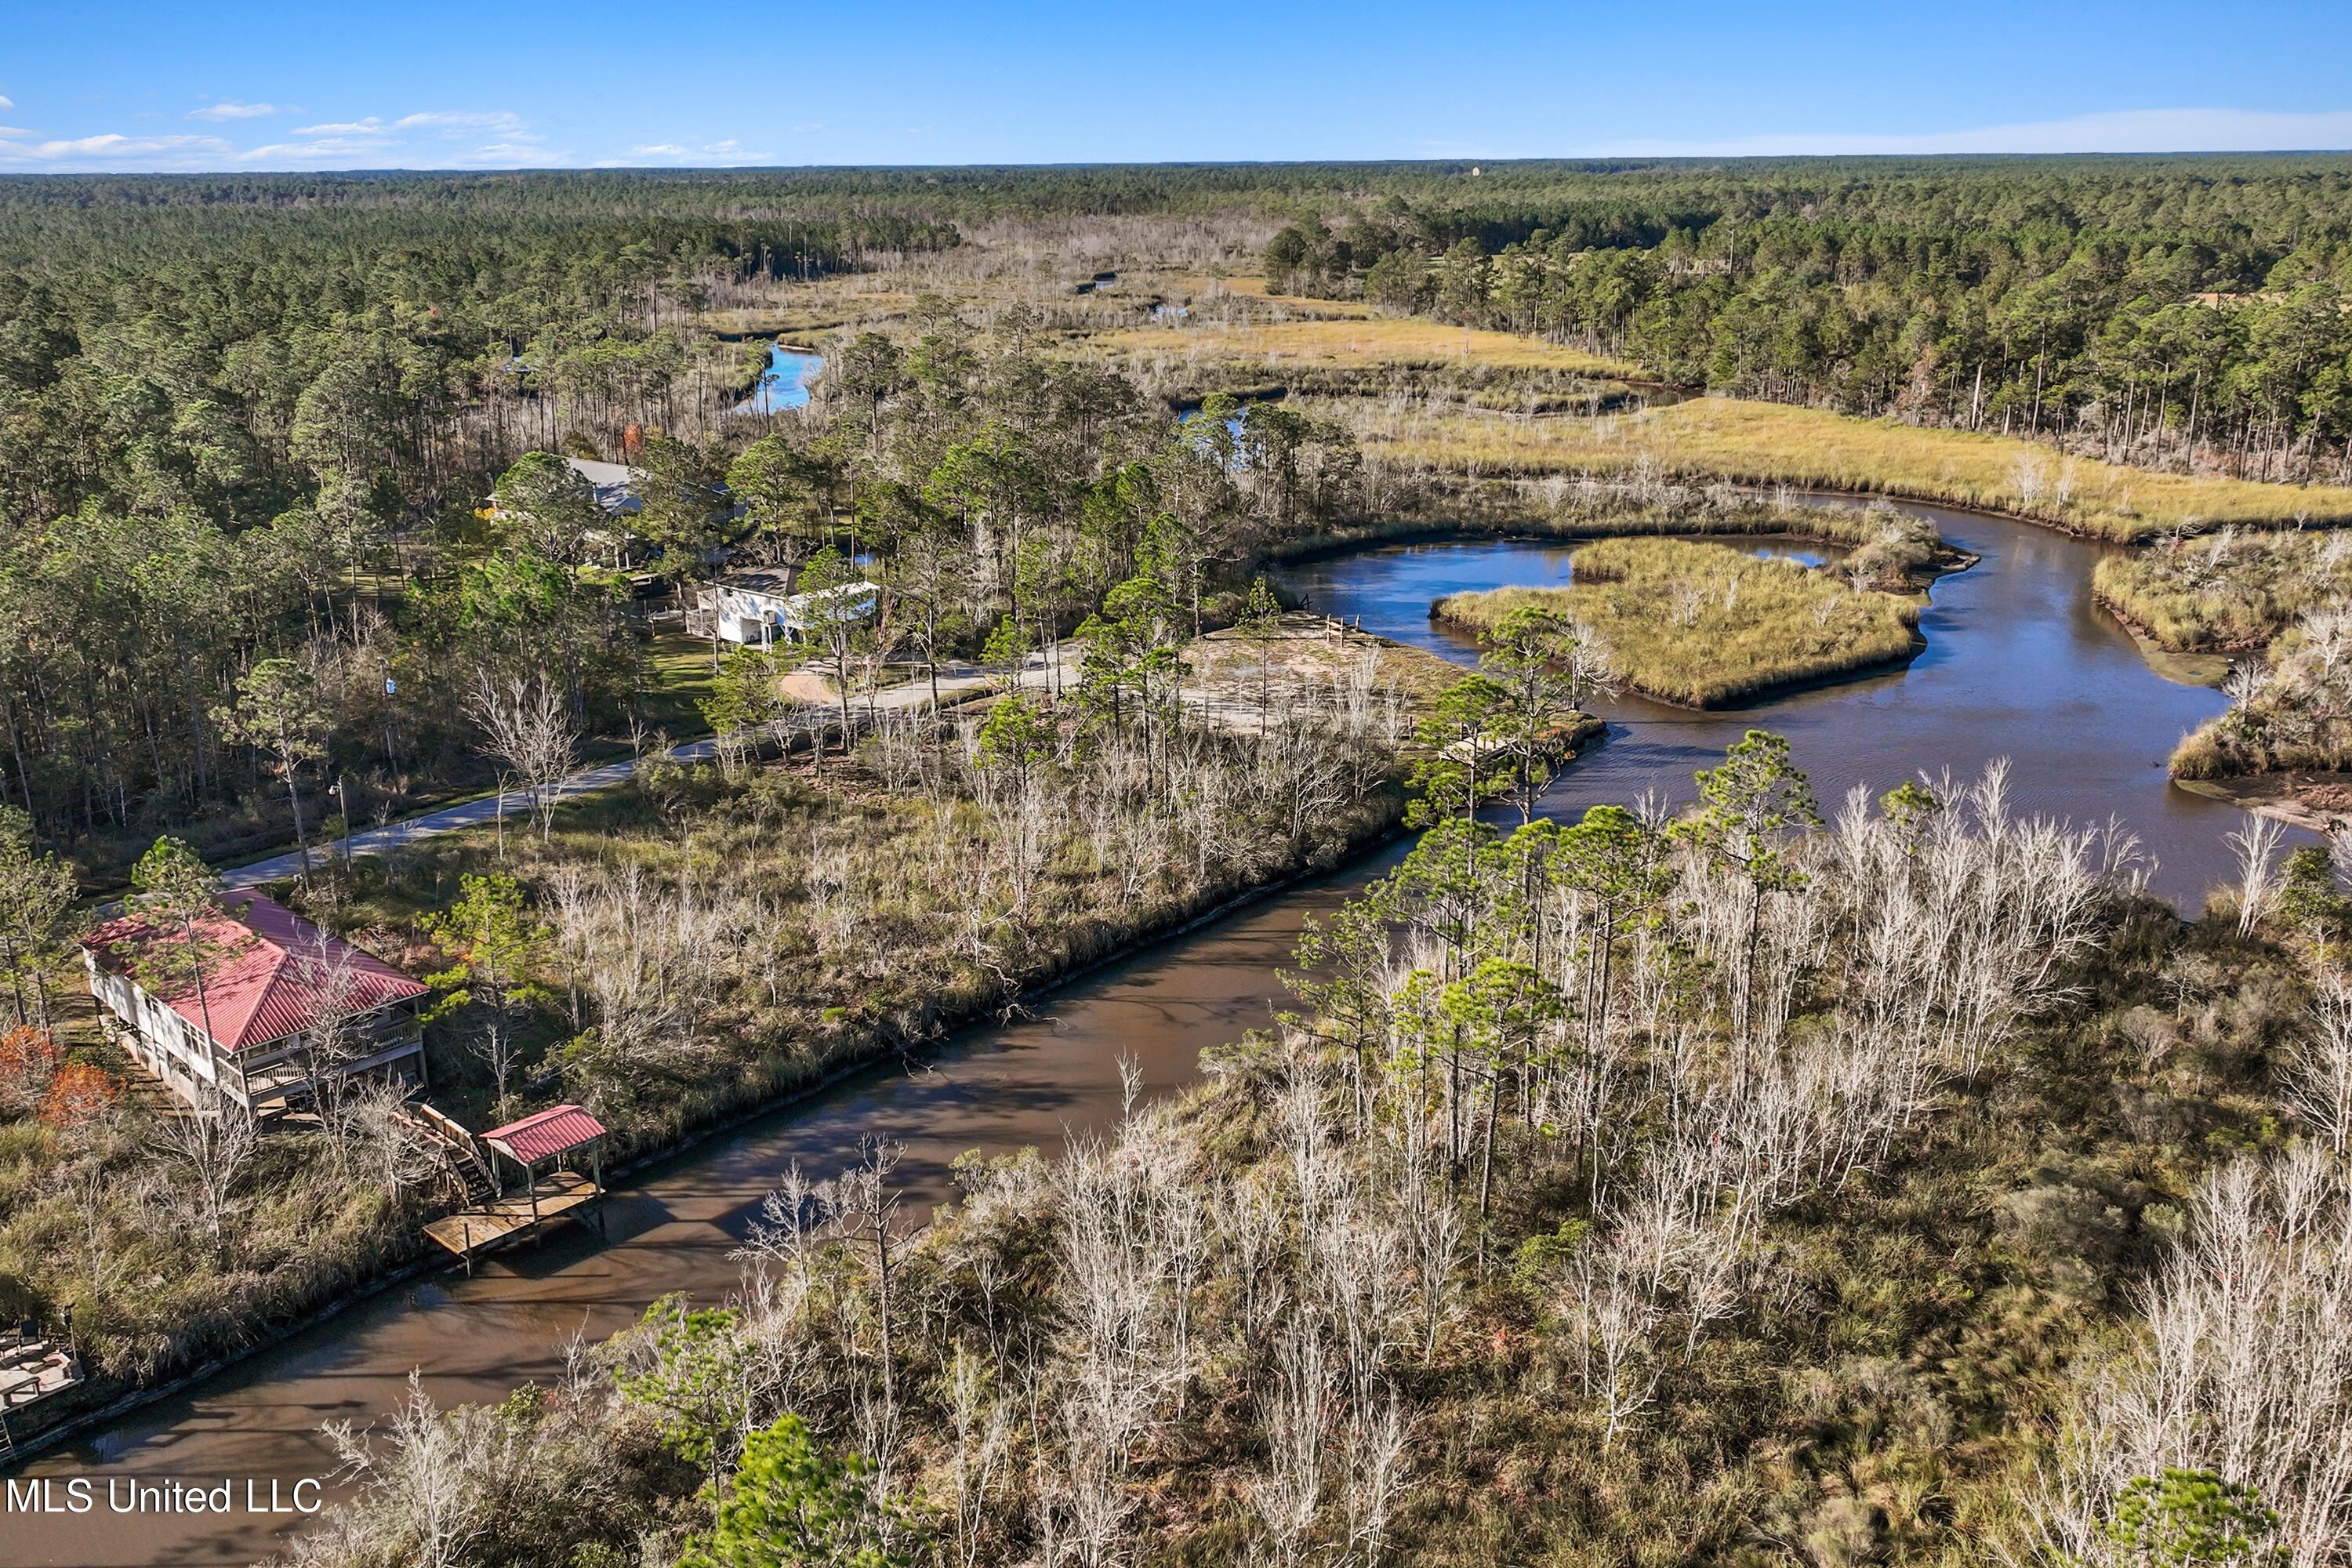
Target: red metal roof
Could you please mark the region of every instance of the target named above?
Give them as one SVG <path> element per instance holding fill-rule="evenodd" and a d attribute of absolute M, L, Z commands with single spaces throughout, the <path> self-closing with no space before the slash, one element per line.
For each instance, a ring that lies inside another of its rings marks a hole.
<path fill-rule="evenodd" d="M 202 1033 L 208 1013 L 213 1037 L 219 1047 L 233 1054 L 268 1045 L 310 1027 L 328 1015 L 359 1013 L 424 994 L 429 989 L 377 958 L 311 924 L 265 896 L 243 891 L 224 896 L 222 913 L 196 922 L 200 936 L 226 950 L 205 969 L 202 995 L 192 980 L 164 994 L 149 990 Z M 141 983 L 132 962 L 142 947 L 160 940 L 175 940 L 134 913 L 106 922 L 83 940 L 102 968 Z"/>
<path fill-rule="evenodd" d="M 607 1130 L 580 1105 L 562 1104 L 536 1113 L 508 1125 L 487 1131 L 480 1136 L 526 1164 L 567 1152 L 603 1135 Z"/>

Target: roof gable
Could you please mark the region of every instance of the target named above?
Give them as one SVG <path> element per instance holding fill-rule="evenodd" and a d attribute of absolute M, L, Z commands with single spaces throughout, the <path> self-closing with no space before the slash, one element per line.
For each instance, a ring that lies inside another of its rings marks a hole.
<path fill-rule="evenodd" d="M 135 958 L 150 943 L 175 939 L 132 913 L 97 927 L 83 942 L 100 967 L 140 984 L 202 1033 L 209 1017 L 211 1037 L 229 1053 L 248 1050 L 310 1028 L 330 1015 L 364 1012 L 425 993 L 428 988 L 362 950 L 319 928 L 264 895 L 235 892 L 224 898 L 222 912 L 197 922 L 200 933 L 225 950 L 205 968 L 202 991 L 191 981 L 166 992 L 147 985 L 135 973 Z"/>
<path fill-rule="evenodd" d="M 603 1124 L 577 1104 L 561 1104 L 480 1134 L 482 1139 L 522 1163 L 529 1164 L 585 1144 L 606 1132 Z"/>

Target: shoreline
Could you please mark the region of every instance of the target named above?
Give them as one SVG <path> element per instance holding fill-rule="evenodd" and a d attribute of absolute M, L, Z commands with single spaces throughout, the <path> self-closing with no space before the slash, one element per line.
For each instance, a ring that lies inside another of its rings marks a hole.
<path fill-rule="evenodd" d="M 2093 604 L 2122 626 L 2133 640 L 2145 663 L 2158 675 L 2178 684 L 2218 687 L 2227 679 L 2236 661 L 2232 649 L 2174 649 L 2166 647 L 2152 632 L 2105 595 L 2093 589 Z M 2239 647 L 2235 653 L 2259 652 L 2267 643 Z"/>
<path fill-rule="evenodd" d="M 1406 795 L 1393 781 L 1381 793 L 1380 809 L 1347 840 L 1328 864 L 1290 864 L 1276 876 L 1255 884 L 1202 889 L 1210 903 L 1165 911 L 1128 931 L 1109 948 L 1027 984 L 1011 996 L 935 1025 L 931 1033 L 913 1042 L 884 1042 L 831 1068 L 823 1076 L 748 1106 L 731 1107 L 671 1142 L 639 1152 L 615 1163 L 608 1173 L 612 1183 L 677 1159 L 761 1118 L 790 1110 L 858 1073 L 870 1071 L 895 1055 L 906 1062 L 932 1059 L 950 1047 L 954 1035 L 981 1024 L 989 1013 L 1024 1005 L 1111 964 L 1125 961 L 1316 878 L 1339 871 L 1390 844 L 1402 832 Z M 96 1374 L 79 1386 L 100 1403 L 73 1410 L 51 1426 L 16 1434 L 13 1449 L 0 1473 L 17 1474 L 23 1463 L 148 1405 L 194 1387 L 399 1285 L 462 1267 L 455 1259 L 441 1261 L 425 1249 L 421 1231 L 410 1237 L 415 1251 L 393 1255 L 386 1267 L 235 1349 L 214 1355 L 161 1383 L 145 1385 Z M 1580 752 L 1586 736 L 1606 729 L 1595 720 L 1577 736 Z"/>
<path fill-rule="evenodd" d="M 1903 653 L 1871 661 L 1769 682 L 1739 692 L 1721 702 L 1696 705 L 1654 690 L 1629 677 L 1622 678 L 1624 689 L 1649 702 L 1687 713 L 1731 713 L 1790 693 L 1828 687 L 1908 668 L 1928 647 L 1926 637 L 1913 626 L 1911 648 Z M 1442 608 L 1454 595 L 1432 603 L 1429 619 L 1454 630 L 1474 635 L 1480 629 L 1464 620 L 1444 614 Z"/>
<path fill-rule="evenodd" d="M 1625 688 L 1648 701 L 1685 712 L 1732 712 L 1795 692 L 1815 689 L 1907 668 L 1929 646 L 1915 621 L 1911 628 L 1911 646 L 1901 653 L 1857 663 L 1849 663 L 1744 689 L 1717 702 L 1694 704 L 1648 688 L 1629 676 L 1624 679 Z M 1901 595 L 1924 609 L 1936 582 L 1971 569 L 1982 561 L 1979 554 L 1942 543 L 1923 581 L 1906 575 L 1910 595 Z M 1684 531 L 1689 537 L 1712 541 L 1744 539 L 1781 539 L 1846 547 L 1851 542 L 1782 527 L 1769 531 L 1744 529 L 1695 529 Z M 1573 539 L 1590 542 L 1611 538 L 1676 537 L 1658 531 L 1640 530 L 1614 532 L 1586 530 L 1523 535 L 1531 539 Z M 1455 595 L 1447 595 L 1430 604 L 1430 621 L 1475 637 L 1480 628 L 1444 611 Z M 1412 542 L 1402 539 L 1382 542 Z M 1513 537 L 1498 531 L 1494 537 Z"/>

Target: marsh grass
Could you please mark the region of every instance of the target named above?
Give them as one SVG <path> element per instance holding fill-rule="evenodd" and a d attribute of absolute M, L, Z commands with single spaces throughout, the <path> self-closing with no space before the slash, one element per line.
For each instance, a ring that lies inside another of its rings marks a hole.
<path fill-rule="evenodd" d="M 1612 663 L 1627 682 L 1648 695 L 1687 707 L 1712 708 L 1739 702 L 1778 689 L 1878 668 L 1917 651 L 1917 607 L 1885 594 L 1854 590 L 1837 579 L 1786 560 L 1761 559 L 1713 543 L 1629 538 L 1602 541 L 1576 552 L 1572 563 L 1577 583 L 1567 588 L 1508 587 L 1449 596 L 1433 604 L 1431 616 L 1476 631 L 1489 627 L 1523 605 L 1558 611 L 1584 625 L 1609 647 Z"/>
<path fill-rule="evenodd" d="M 2352 535 L 2332 532 L 2243 533 L 2229 529 L 2193 541 L 2175 538 L 2141 554 L 2107 557 L 2097 564 L 2094 584 L 2099 598 L 2167 649 L 2181 652 L 2239 650 L 2264 646 L 2306 615 L 2352 600 Z"/>
<path fill-rule="evenodd" d="M 1630 415 L 1580 418 L 1524 418 L 1465 408 L 1368 402 L 1340 406 L 1370 461 L 1475 476 L 1507 478 L 1636 473 L 1874 493 L 2004 512 L 2096 537 L 2132 542 L 2185 524 L 2282 526 L 2297 521 L 2352 522 L 2352 489 L 2267 484 L 2216 477 L 2166 474 L 2053 454 L 2047 447 L 1997 436 L 1914 426 L 1782 405 L 1710 397 Z"/>
<path fill-rule="evenodd" d="M 1286 363 L 1359 369 L 1406 365 L 1552 371 L 1604 378 L 1624 378 L 1639 374 L 1633 364 L 1515 334 L 1452 327 L 1417 319 L 1351 317 L 1334 320 L 1299 320 L 1106 332 L 1090 340 L 1092 348 L 1117 354 L 1177 352 L 1213 363 L 1244 362 L 1276 374 Z"/>

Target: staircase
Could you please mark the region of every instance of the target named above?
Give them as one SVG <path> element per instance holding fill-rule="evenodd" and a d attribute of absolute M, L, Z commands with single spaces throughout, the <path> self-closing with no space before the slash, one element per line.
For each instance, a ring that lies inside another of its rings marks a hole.
<path fill-rule="evenodd" d="M 404 1124 L 417 1131 L 442 1159 L 446 1170 L 463 1192 L 459 1207 L 472 1206 L 502 1193 L 492 1164 L 473 1135 L 457 1122 L 422 1100 L 414 1106 L 417 1116 L 398 1118 Z"/>

